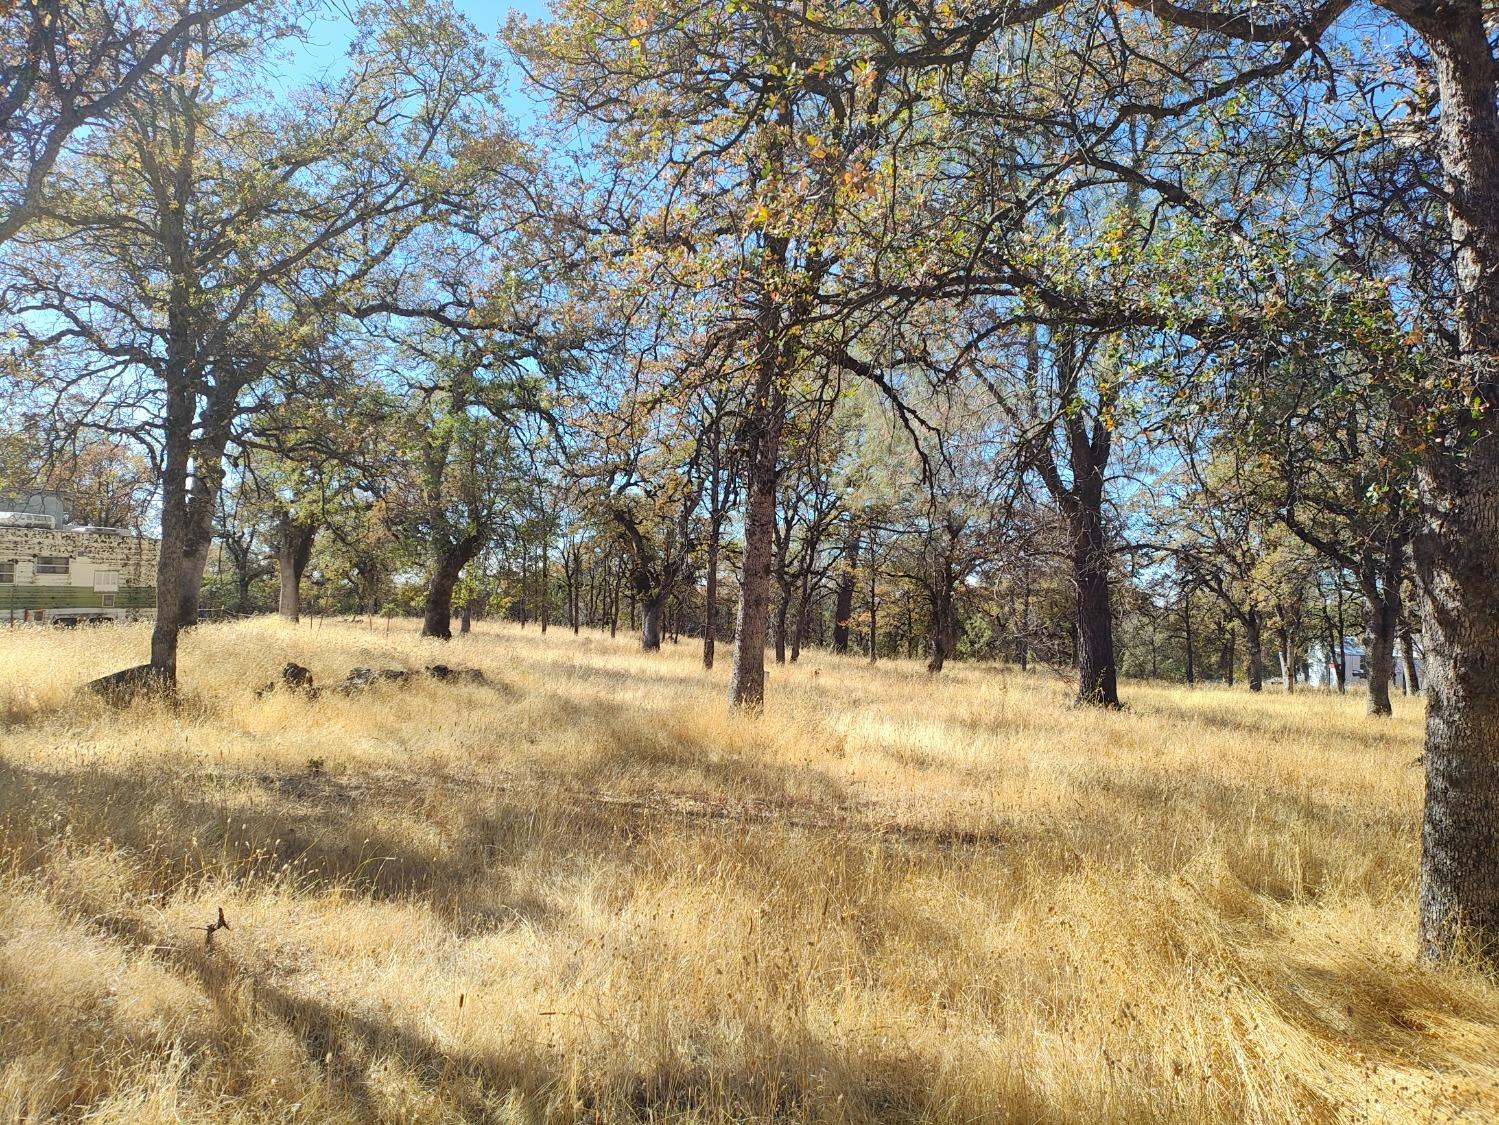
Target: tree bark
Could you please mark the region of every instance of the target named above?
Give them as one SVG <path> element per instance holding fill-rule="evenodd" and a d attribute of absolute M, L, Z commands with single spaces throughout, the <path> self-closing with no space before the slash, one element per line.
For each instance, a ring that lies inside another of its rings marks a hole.
<path fill-rule="evenodd" d="M 957 643 L 957 626 L 950 569 L 943 568 L 934 576 L 933 585 L 929 591 L 931 622 L 930 648 L 931 652 L 927 667 L 928 672 L 934 674 L 941 672 L 947 660 L 955 655 Z"/>
<path fill-rule="evenodd" d="M 192 483 L 187 499 L 183 567 L 179 587 L 181 626 L 188 627 L 196 625 L 199 618 L 204 576 L 213 538 L 213 518 L 224 476 L 223 458 L 229 439 L 229 415 L 232 407 L 220 401 L 221 390 L 204 413 L 203 423 L 204 433 L 194 448 Z"/>
<path fill-rule="evenodd" d="M 731 706 L 755 709 L 763 707 L 765 687 L 765 653 L 769 621 L 771 573 L 774 549 L 777 470 L 786 405 L 777 370 L 771 357 L 763 357 L 757 383 L 756 404 L 746 422 L 748 429 L 747 482 L 741 588 L 733 661 L 728 693 Z M 774 348 L 768 341 L 762 347 Z"/>
<path fill-rule="evenodd" d="M 1394 667 L 1394 654 L 1399 617 L 1399 604 L 1391 605 L 1390 598 L 1366 599 L 1366 627 L 1365 650 L 1367 685 L 1367 713 L 1372 716 L 1388 716 L 1392 714 L 1390 688 Z"/>
<path fill-rule="evenodd" d="M 1252 692 L 1260 692 L 1263 688 L 1263 648 L 1262 623 L 1257 610 L 1252 608 L 1245 613 L 1247 669 L 1246 674 L 1248 689 Z"/>
<path fill-rule="evenodd" d="M 195 626 L 200 619 L 203 585 L 212 539 L 211 530 L 206 538 L 199 539 L 192 525 L 194 517 L 189 513 L 189 526 L 180 581 L 179 597 L 181 626 L 185 628 Z"/>
<path fill-rule="evenodd" d="M 621 596 L 623 581 L 623 566 L 616 565 L 612 587 L 609 630 L 611 639 L 617 636 L 620 613 Z"/>
<path fill-rule="evenodd" d="M 181 589 L 187 514 L 187 464 L 189 459 L 195 402 L 190 383 L 185 374 L 176 378 L 168 377 L 166 416 L 164 430 L 164 453 L 157 580 L 158 604 L 151 640 L 150 663 L 166 683 L 175 686 L 182 600 L 176 594 Z"/>
<path fill-rule="evenodd" d="M 1105 419 L 1114 392 L 1100 389 L 1091 429 L 1079 402 L 1082 377 L 1089 349 L 1068 329 L 1057 333 L 1054 345 L 1058 400 L 1063 404 L 1058 420 L 1068 456 L 1070 479 L 1064 481 L 1051 451 L 1050 438 L 1034 447 L 1032 464 L 1065 515 L 1069 532 L 1072 575 L 1076 594 L 1076 618 L 1072 636 L 1078 679 L 1077 703 L 1109 707 L 1119 706 L 1111 605 L 1109 545 L 1103 515 L 1105 475 L 1111 452 L 1112 431 Z M 1039 378 L 1040 352 L 1034 332 L 1027 346 L 1027 366 Z"/>
<path fill-rule="evenodd" d="M 1409 695 L 1419 694 L 1421 687 L 1414 649 L 1412 634 L 1408 622 L 1403 622 L 1399 631 L 1399 638 L 1404 671 L 1404 694 Z"/>
<path fill-rule="evenodd" d="M 789 585 L 782 580 L 779 584 L 780 588 L 775 610 L 772 632 L 775 664 L 785 664 L 787 659 L 787 626 L 790 609 L 790 596 Z"/>
<path fill-rule="evenodd" d="M 1072 565 L 1077 594 L 1077 637 L 1078 703 L 1114 707 L 1119 705 L 1110 594 L 1109 557 L 1102 516 L 1102 490 L 1100 479 L 1096 487 L 1087 489 L 1072 515 Z"/>
<path fill-rule="evenodd" d="M 836 596 L 832 647 L 835 654 L 846 655 L 849 649 L 850 626 L 853 610 L 860 546 L 860 536 L 857 531 L 850 535 L 844 546 L 842 564 Z"/>
<path fill-rule="evenodd" d="M 283 515 L 280 519 L 277 556 L 280 587 L 278 609 L 280 616 L 296 623 L 300 615 L 300 586 L 304 571 L 310 557 L 316 534 L 316 525 L 302 523 Z"/>
<path fill-rule="evenodd" d="M 1499 680 L 1499 575 L 1492 561 L 1499 556 L 1499 462 L 1485 466 L 1490 482 L 1450 501 L 1429 534 L 1423 535 L 1417 554 L 1425 597 L 1423 638 L 1426 654 L 1426 801 L 1422 835 L 1420 941 L 1423 958 L 1445 960 L 1465 939 L 1489 964 L 1499 964 Z M 1465 469 L 1470 476 L 1479 476 L 1479 465 Z M 1454 525 L 1473 537 L 1455 533 Z"/>
<path fill-rule="evenodd" d="M 1023 580 L 1021 614 L 1019 635 L 1017 641 L 1019 667 L 1023 672 L 1028 669 L 1030 645 L 1032 578 L 1028 561 L 1023 568 Z"/>
<path fill-rule="evenodd" d="M 1191 607 L 1191 592 L 1189 588 L 1184 594 L 1184 610 L 1183 614 L 1185 638 L 1185 678 L 1188 686 L 1193 686 L 1195 682 L 1194 652 Z"/>
<path fill-rule="evenodd" d="M 705 590 L 704 627 L 702 661 L 705 670 L 710 670 L 714 667 L 717 628 L 719 548 L 720 533 L 716 524 L 711 528 L 707 548 Z"/>
<path fill-rule="evenodd" d="M 529 550 L 524 548 L 521 552 L 521 595 L 519 601 L 519 626 L 524 630 L 528 622 L 531 610 L 530 601 L 530 585 Z"/>
<path fill-rule="evenodd" d="M 1440 144 L 1454 257 L 1457 335 L 1464 376 L 1475 379 L 1474 399 L 1485 407 L 1478 433 L 1454 454 L 1447 442 L 1431 443 L 1420 471 L 1426 517 L 1416 544 L 1417 569 L 1423 594 L 1423 640 L 1427 658 L 1426 799 L 1422 835 L 1419 938 L 1423 958 L 1443 961 L 1465 943 L 1491 966 L 1499 966 L 1499 681 L 1499 567 L 1499 430 L 1494 422 L 1499 405 L 1499 115 L 1495 100 L 1495 62 L 1480 2 L 1466 0 L 1446 5 L 1390 5 L 1422 34 L 1435 62 L 1440 98 Z"/>
<path fill-rule="evenodd" d="M 543 635 L 547 632 L 549 620 L 550 608 L 549 573 L 549 544 L 544 537 L 541 546 L 541 563 L 539 597 L 538 601 L 537 614 L 540 630 Z"/>
<path fill-rule="evenodd" d="M 434 551 L 435 557 L 424 608 L 422 636 L 448 640 L 452 637 L 451 624 L 453 613 L 453 594 L 464 567 L 479 551 L 481 544 L 477 538 L 470 536 L 450 545 L 438 545 Z"/>
<path fill-rule="evenodd" d="M 582 572 L 581 548 L 575 547 L 570 551 L 564 550 L 564 563 L 567 580 L 567 600 L 570 625 L 574 634 L 579 635 L 581 624 Z"/>
<path fill-rule="evenodd" d="M 811 597 L 810 572 L 804 571 L 801 580 L 797 603 L 797 608 L 793 621 L 790 643 L 789 659 L 791 663 L 797 663 L 808 628 Z"/>
<path fill-rule="evenodd" d="M 1338 694 L 1345 694 L 1347 687 L 1347 656 L 1345 642 L 1347 632 L 1343 589 L 1339 585 L 1338 594 L 1338 609 L 1336 623 L 1336 645 L 1335 649 L 1337 684 Z"/>
<path fill-rule="evenodd" d="M 658 589 L 641 594 L 641 650 L 647 652 L 655 652 L 660 650 L 662 643 L 662 613 L 666 595 Z"/>
<path fill-rule="evenodd" d="M 245 615 L 249 613 L 250 605 L 250 588 L 252 579 L 248 565 L 236 565 L 236 614 Z"/>

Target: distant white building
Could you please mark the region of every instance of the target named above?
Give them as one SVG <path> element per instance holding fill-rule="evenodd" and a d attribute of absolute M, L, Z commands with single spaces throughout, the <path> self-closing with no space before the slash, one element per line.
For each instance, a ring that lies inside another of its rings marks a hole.
<path fill-rule="evenodd" d="M 1337 683 L 1337 671 L 1332 647 L 1323 640 L 1309 646 L 1306 657 L 1307 667 L 1306 683 L 1310 686 L 1335 690 Z M 1366 682 L 1367 672 L 1364 666 L 1365 651 L 1358 641 L 1346 638 L 1342 644 L 1348 686 Z M 1397 641 L 1394 657 L 1394 685 L 1402 691 L 1406 690 L 1406 673 L 1400 646 Z M 1414 642 L 1414 655 L 1418 685 L 1424 682 L 1425 673 L 1422 653 L 1418 642 Z"/>

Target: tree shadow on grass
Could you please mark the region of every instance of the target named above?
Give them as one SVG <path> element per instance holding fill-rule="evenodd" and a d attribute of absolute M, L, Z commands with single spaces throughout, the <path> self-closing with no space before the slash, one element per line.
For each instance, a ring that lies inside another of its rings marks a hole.
<path fill-rule="evenodd" d="M 214 1014 L 214 1031 L 194 1039 L 194 1058 L 210 1057 L 223 1072 L 219 1082 L 231 1093 L 262 1065 L 284 1066 L 282 1059 L 267 1064 L 254 1030 L 272 1026 L 289 1035 L 297 1045 L 300 1063 L 318 1077 L 357 1120 L 379 1120 L 388 1111 L 371 1080 L 384 1061 L 396 1060 L 437 1103 L 438 1111 L 457 1120 L 493 1120 L 518 1097 L 525 1112 L 551 1120 L 644 1121 L 679 1115 L 693 1120 L 797 1120 L 835 1109 L 838 1120 L 916 1120 L 931 1113 L 923 1094 L 935 1078 L 930 1063 L 894 1048 L 862 1047 L 855 1056 L 803 1030 L 779 1042 L 771 1028 L 747 1027 L 748 1039 L 730 1063 L 704 1056 L 685 1044 L 675 1044 L 669 1055 L 644 1072 L 608 1071 L 568 1082 L 574 1059 L 541 1048 L 503 1052 L 476 1051 L 443 1043 L 408 1026 L 398 1014 L 376 1019 L 337 1003 L 285 987 L 194 940 L 171 941 L 129 912 L 101 910 L 98 903 L 74 901 L 67 905 L 86 914 L 91 925 L 132 952 L 149 957 L 202 994 Z M 163 1054 L 160 1045 L 122 1028 L 110 1028 L 103 1039 L 129 1043 L 138 1055 Z M 1028 1115 L 1042 1108 L 1026 1094 L 1024 1107 L 1010 1107 Z M 95 1098 L 112 1092 L 97 1088 Z"/>
<path fill-rule="evenodd" d="M 1451 1105 L 1452 1120 L 1486 1120 L 1499 1111 L 1499 1070 L 1492 1044 L 1499 1041 L 1499 1011 L 1475 1006 L 1471 988 L 1459 978 L 1409 965 L 1377 965 L 1351 957 L 1342 961 L 1315 963 L 1297 958 L 1283 965 L 1277 979 L 1264 985 L 1271 993 L 1278 1016 L 1318 1040 L 1336 1043 L 1343 1054 L 1399 1073 L 1413 1071 L 1437 1081 L 1453 1081 L 1453 1094 L 1469 1100 Z M 1433 1025 L 1446 1025 L 1449 1034 L 1433 1035 Z M 1451 1034 L 1453 1024 L 1465 1025 L 1467 1034 Z"/>
<path fill-rule="evenodd" d="M 298 797 L 281 799 L 275 787 L 270 800 L 253 775 L 217 777 L 212 784 L 186 773 L 58 773 L 0 762 L 0 836 L 25 867 L 43 865 L 54 848 L 99 844 L 129 854 L 135 892 L 164 895 L 209 882 L 282 884 L 297 892 L 336 886 L 377 901 L 420 901 L 462 933 L 481 927 L 485 916 L 547 927 L 556 921 L 554 908 L 529 896 L 504 894 L 506 872 L 540 849 L 563 863 L 580 854 L 603 856 L 614 833 L 581 810 L 543 817 L 522 801 L 448 802 L 440 830 L 405 835 L 379 829 L 382 799 L 399 811 L 410 787 L 394 780 L 385 791 L 325 780 L 311 796 L 303 779 L 295 781 Z"/>

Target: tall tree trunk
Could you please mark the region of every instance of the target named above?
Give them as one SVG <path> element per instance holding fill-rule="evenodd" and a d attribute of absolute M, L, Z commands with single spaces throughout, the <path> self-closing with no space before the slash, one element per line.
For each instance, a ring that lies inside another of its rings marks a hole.
<path fill-rule="evenodd" d="M 617 636 L 620 614 L 620 609 L 623 580 L 623 567 L 616 564 L 610 602 L 610 613 L 609 634 L 612 640 Z"/>
<path fill-rule="evenodd" d="M 872 528 L 869 534 L 869 570 L 867 615 L 869 620 L 868 651 L 868 659 L 870 664 L 876 663 L 878 659 L 877 636 L 877 575 L 877 535 Z"/>
<path fill-rule="evenodd" d="M 1246 629 L 1246 656 L 1247 662 L 1246 675 L 1248 687 L 1251 692 L 1261 692 L 1263 687 L 1263 649 L 1262 622 L 1257 609 L 1251 608 L 1246 612 L 1244 621 Z"/>
<path fill-rule="evenodd" d="M 280 518 L 277 547 L 278 569 L 280 588 L 277 612 L 292 623 L 298 621 L 300 614 L 300 587 L 304 571 L 310 557 L 316 534 L 316 526 L 299 522 L 283 514 Z"/>
<path fill-rule="evenodd" d="M 234 611 L 240 615 L 248 615 L 250 608 L 250 588 L 256 575 L 253 556 L 254 538 L 253 533 L 243 541 L 232 535 L 226 536 L 223 542 L 228 551 L 234 568 L 235 580 L 235 598 Z"/>
<path fill-rule="evenodd" d="M 1185 665 L 1185 674 L 1187 686 L 1195 685 L 1194 651 L 1191 606 L 1191 592 L 1189 588 L 1184 595 L 1184 615 L 1185 649 L 1186 658 Z"/>
<path fill-rule="evenodd" d="M 213 515 L 224 473 L 222 461 L 223 447 L 213 448 L 210 443 L 200 442 L 195 457 L 193 479 L 187 506 L 183 566 L 179 584 L 180 614 L 182 627 L 190 627 L 198 623 L 206 567 L 213 540 Z"/>
<path fill-rule="evenodd" d="M 833 636 L 833 652 L 845 656 L 849 649 L 850 623 L 852 617 L 860 547 L 860 534 L 856 531 L 850 535 L 843 548 L 843 557 L 836 597 Z"/>
<path fill-rule="evenodd" d="M 1325 686 L 1329 692 L 1339 689 L 1340 676 L 1338 672 L 1336 654 L 1337 650 L 1336 623 L 1335 619 L 1324 601 L 1322 609 L 1323 623 L 1325 627 L 1326 657 L 1318 674 L 1319 680 L 1325 678 Z"/>
<path fill-rule="evenodd" d="M 1110 597 L 1109 556 L 1102 516 L 1101 480 L 1097 487 L 1088 489 L 1072 514 L 1072 565 L 1077 594 L 1076 621 L 1078 683 L 1078 702 L 1086 704 L 1117 707 L 1119 703 Z"/>
<path fill-rule="evenodd" d="M 1338 606 L 1336 622 L 1336 663 L 1337 689 L 1340 694 L 1345 694 L 1347 689 L 1347 669 L 1345 600 L 1341 584 L 1338 589 Z"/>
<path fill-rule="evenodd" d="M 1284 694 L 1293 694 L 1295 690 L 1295 663 L 1296 651 L 1295 632 L 1288 627 L 1282 626 L 1278 631 L 1278 654 L 1282 672 L 1282 685 Z"/>
<path fill-rule="evenodd" d="M 1491 966 L 1499 966 L 1499 676 L 1499 570 L 1493 563 L 1499 556 L 1499 452 L 1492 437 L 1467 464 L 1449 470 L 1468 479 L 1442 496 L 1434 524 L 1423 532 L 1416 553 L 1424 596 L 1423 641 L 1426 658 L 1426 799 L 1423 823 L 1420 904 L 1420 945 L 1424 959 L 1440 962 L 1465 942 Z"/>
<path fill-rule="evenodd" d="M 453 614 L 453 594 L 464 567 L 478 552 L 480 544 L 476 538 L 469 537 L 450 545 L 437 545 L 424 608 L 422 636 L 446 640 L 452 639 L 451 623 Z"/>
<path fill-rule="evenodd" d="M 1359 570 L 1360 589 L 1365 601 L 1367 697 L 1367 713 L 1372 716 L 1389 716 L 1392 712 L 1390 689 L 1394 671 L 1395 645 L 1402 616 L 1401 589 L 1405 575 L 1406 539 L 1398 535 L 1386 543 L 1382 555 L 1366 548 Z"/>
<path fill-rule="evenodd" d="M 248 615 L 250 607 L 250 588 L 252 580 L 248 564 L 236 567 L 236 614 Z"/>
<path fill-rule="evenodd" d="M 200 540 L 191 526 L 193 518 L 190 512 L 189 521 L 188 543 L 185 548 L 179 591 L 181 625 L 185 628 L 195 626 L 200 618 L 203 587 L 212 540 L 211 530 L 206 538 Z"/>
<path fill-rule="evenodd" d="M 580 633 L 583 613 L 582 609 L 583 587 L 583 564 L 581 548 L 575 548 L 573 563 L 574 576 L 571 586 L 571 618 L 572 630 L 576 636 Z"/>
<path fill-rule="evenodd" d="M 549 544 L 544 538 L 541 547 L 541 563 L 539 597 L 537 614 L 541 633 L 544 635 L 548 629 L 550 610 L 549 569 Z"/>
<path fill-rule="evenodd" d="M 1032 466 L 1039 473 L 1067 521 L 1072 577 L 1076 594 L 1075 626 L 1072 632 L 1079 704 L 1112 707 L 1119 705 L 1111 604 L 1109 543 L 1103 516 L 1105 474 L 1111 453 L 1112 431 L 1105 418 L 1114 401 L 1113 392 L 1100 388 L 1094 410 L 1091 430 L 1083 407 L 1082 379 L 1090 349 L 1070 328 L 1053 334 L 1054 370 L 1061 409 L 1056 422 L 1066 449 L 1071 480 L 1064 480 L 1052 452 L 1050 439 L 1034 448 Z M 1027 367 L 1034 378 L 1040 378 L 1040 348 L 1034 330 L 1027 342 Z"/>
<path fill-rule="evenodd" d="M 763 706 L 765 689 L 765 650 L 769 623 L 771 574 L 774 548 L 777 471 L 786 406 L 775 360 L 769 356 L 762 357 L 756 393 L 756 404 L 747 420 L 748 438 L 746 497 L 741 587 L 733 661 L 728 693 L 731 706 L 757 709 Z M 768 340 L 761 347 L 775 349 Z"/>
<path fill-rule="evenodd" d="M 791 601 L 789 583 L 784 580 L 778 580 L 779 592 L 774 615 L 772 633 L 775 664 L 785 664 L 787 655 L 787 627 Z"/>
<path fill-rule="evenodd" d="M 717 625 L 718 579 L 720 530 L 716 523 L 711 527 L 707 547 L 702 662 L 705 670 L 710 670 L 714 667 Z"/>
<path fill-rule="evenodd" d="M 473 608 L 472 600 L 468 600 L 463 603 L 460 613 L 460 634 L 468 634 L 471 632 Z"/>
<path fill-rule="evenodd" d="M 797 602 L 797 607 L 793 622 L 790 640 L 789 660 L 792 664 L 798 661 L 804 639 L 808 629 L 811 594 L 809 572 L 804 572 L 801 579 Z"/>
<path fill-rule="evenodd" d="M 580 603 L 582 591 L 581 557 L 580 552 L 576 549 L 564 552 L 564 561 L 567 587 L 566 591 L 569 622 L 575 635 L 580 632 Z"/>
<path fill-rule="evenodd" d="M 1025 672 L 1028 668 L 1030 646 L 1032 577 L 1028 561 L 1023 570 L 1021 617 L 1018 641 L 1018 662 L 1021 670 Z"/>
<path fill-rule="evenodd" d="M 1423 641 L 1427 660 L 1426 792 L 1420 883 L 1420 944 L 1423 957 L 1438 961 L 1454 953 L 1463 937 L 1491 966 L 1499 967 L 1499 679 L 1499 569 L 1493 562 L 1499 555 L 1499 373 L 1499 113 L 1495 100 L 1495 63 L 1482 3 L 1467 1 L 1401 11 L 1424 37 L 1435 63 L 1440 94 L 1440 144 L 1454 254 L 1457 336 L 1463 367 L 1476 380 L 1474 399 L 1485 407 L 1478 434 L 1454 454 L 1447 441 L 1431 443 L 1420 473 L 1426 517 L 1416 546 L 1417 569 L 1424 597 Z"/>
<path fill-rule="evenodd" d="M 1399 632 L 1400 645 L 1404 672 L 1404 694 L 1409 695 L 1419 694 L 1421 688 L 1414 648 L 1412 633 L 1408 622 L 1403 620 Z"/>
<path fill-rule="evenodd" d="M 167 683 L 175 685 L 181 608 L 181 601 L 177 594 L 181 587 L 187 515 L 187 471 L 195 409 L 195 399 L 188 378 L 184 375 L 169 378 L 164 436 L 164 453 L 157 580 L 158 602 L 150 649 L 150 664 Z"/>
<path fill-rule="evenodd" d="M 213 518 L 225 474 L 224 457 L 230 438 L 230 425 L 240 386 L 230 379 L 212 388 L 201 419 L 202 432 L 192 451 L 193 466 L 191 487 L 188 495 L 183 549 L 184 559 L 179 588 L 181 626 L 186 627 L 198 624 L 204 576 L 213 538 Z"/>
<path fill-rule="evenodd" d="M 529 551 L 523 547 L 521 554 L 521 595 L 519 601 L 519 626 L 524 630 L 528 622 L 530 612 Z"/>
<path fill-rule="evenodd" d="M 1367 678 L 1367 695 L 1366 712 L 1372 716 L 1387 716 L 1392 714 L 1390 687 L 1394 669 L 1394 654 L 1399 615 L 1398 605 L 1392 606 L 1388 598 L 1366 599 L 1365 669 Z"/>
<path fill-rule="evenodd" d="M 934 674 L 941 672 L 949 658 L 955 655 L 957 630 L 950 571 L 943 569 L 934 578 L 934 585 L 929 591 L 931 621 L 930 656 L 927 666 L 927 672 Z"/>
<path fill-rule="evenodd" d="M 641 594 L 641 651 L 652 652 L 659 651 L 662 645 L 663 627 L 663 608 L 665 601 L 665 592 L 658 589 Z"/>

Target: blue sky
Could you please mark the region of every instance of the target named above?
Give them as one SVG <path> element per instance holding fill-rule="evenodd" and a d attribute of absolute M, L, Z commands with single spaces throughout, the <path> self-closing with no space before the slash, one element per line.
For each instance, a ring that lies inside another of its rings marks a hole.
<path fill-rule="evenodd" d="M 334 0 L 323 10 L 322 17 L 306 26 L 306 42 L 291 50 L 279 68 L 279 77 L 290 85 L 300 78 L 339 68 L 353 31 L 353 25 L 343 13 L 346 7 L 344 0 Z M 548 13 L 548 0 L 452 0 L 453 6 L 469 19 L 481 33 L 493 37 L 512 11 L 534 18 L 545 18 Z M 508 110 L 517 117 L 524 118 L 535 112 L 536 105 L 520 94 L 519 81 L 512 78 L 504 99 Z"/>

